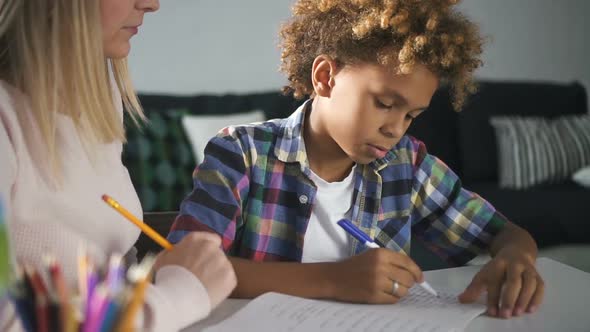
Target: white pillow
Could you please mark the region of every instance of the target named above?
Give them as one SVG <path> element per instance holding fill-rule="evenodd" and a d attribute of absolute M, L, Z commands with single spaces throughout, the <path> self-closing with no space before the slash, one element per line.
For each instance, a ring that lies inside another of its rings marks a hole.
<path fill-rule="evenodd" d="M 572 180 L 582 186 L 590 188 L 590 166 L 587 166 L 575 172 L 572 176 Z"/>
<path fill-rule="evenodd" d="M 231 125 L 238 125 L 264 121 L 265 117 L 263 112 L 259 110 L 243 113 L 219 115 L 187 115 L 182 118 L 182 124 L 186 134 L 191 144 L 197 165 L 204 160 L 204 150 L 207 143 L 212 138 L 222 129 Z"/>

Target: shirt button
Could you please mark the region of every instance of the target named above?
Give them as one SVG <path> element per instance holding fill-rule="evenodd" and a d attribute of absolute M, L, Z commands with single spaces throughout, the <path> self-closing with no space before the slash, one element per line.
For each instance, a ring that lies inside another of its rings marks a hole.
<path fill-rule="evenodd" d="M 301 195 L 300 197 L 299 195 L 299 200 L 301 204 L 306 204 L 308 201 L 308 197 L 305 195 Z"/>

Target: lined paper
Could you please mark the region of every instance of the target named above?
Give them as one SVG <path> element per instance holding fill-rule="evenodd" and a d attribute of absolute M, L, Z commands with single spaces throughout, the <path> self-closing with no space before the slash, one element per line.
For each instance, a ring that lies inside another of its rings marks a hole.
<path fill-rule="evenodd" d="M 208 332 L 227 331 L 258 331 L 263 332 L 290 331 L 302 331 L 306 332 L 323 331 L 356 331 L 379 332 L 392 331 L 427 332 L 462 331 L 470 321 L 485 311 L 486 307 L 483 302 L 472 304 L 460 304 L 457 299 L 457 295 L 439 291 L 439 297 L 434 297 L 419 287 L 412 287 L 409 295 L 394 305 L 377 305 L 355 304 L 327 301 L 306 299 L 277 293 L 267 293 L 253 300 L 245 307 L 229 318 L 219 324 L 204 330 Z"/>

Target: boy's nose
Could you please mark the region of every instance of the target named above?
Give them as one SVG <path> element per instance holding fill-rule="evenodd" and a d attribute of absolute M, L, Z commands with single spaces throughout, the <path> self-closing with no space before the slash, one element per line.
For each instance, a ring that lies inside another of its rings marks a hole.
<path fill-rule="evenodd" d="M 390 118 L 388 122 L 383 125 L 380 129 L 381 133 L 388 138 L 395 138 L 399 139 L 404 135 L 407 128 L 407 125 L 404 120 L 405 115 L 402 114 L 401 116 L 397 116 Z"/>

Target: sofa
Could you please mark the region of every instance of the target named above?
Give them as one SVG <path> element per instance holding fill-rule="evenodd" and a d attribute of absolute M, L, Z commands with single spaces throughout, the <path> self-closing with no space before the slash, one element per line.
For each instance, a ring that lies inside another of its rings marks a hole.
<path fill-rule="evenodd" d="M 588 114 L 587 95 L 583 86 L 578 83 L 562 84 L 542 82 L 480 82 L 479 91 L 471 97 L 460 113 L 453 112 L 449 103 L 448 90 L 440 89 L 433 99 L 427 112 L 420 116 L 410 129 L 409 133 L 424 141 L 430 153 L 437 156 L 447 163 L 462 179 L 464 187 L 478 193 L 489 201 L 510 220 L 530 232 L 544 255 L 559 259 L 571 265 L 590 271 L 590 207 L 590 190 L 569 180 L 560 183 L 539 185 L 526 190 L 505 189 L 498 186 L 498 149 L 494 131 L 490 123 L 490 117 L 502 115 L 538 116 L 550 118 L 578 114 Z M 438 261 L 419 245 L 413 248 L 414 255 L 421 255 L 422 260 L 432 263 L 431 267 L 445 267 L 444 263 Z"/>
<path fill-rule="evenodd" d="M 476 94 L 469 99 L 461 112 L 453 111 L 450 103 L 449 90 L 443 87 L 437 91 L 427 111 L 415 120 L 409 130 L 410 134 L 425 142 L 430 153 L 440 158 L 459 175 L 465 188 L 476 192 L 488 200 L 512 221 L 531 233 L 541 249 L 553 252 L 563 260 L 573 255 L 567 263 L 590 271 L 590 204 L 590 190 L 568 180 L 559 183 L 538 185 L 525 190 L 501 188 L 498 183 L 498 148 L 494 131 L 490 123 L 490 117 L 501 115 L 538 116 L 553 118 L 569 114 L 588 114 L 587 97 L 584 87 L 578 83 L 482 81 Z M 128 168 L 146 212 L 145 219 L 163 233 L 167 232 L 180 202 L 190 191 L 192 184 L 190 178 L 197 161 L 191 151 L 191 145 L 182 127 L 183 116 L 211 115 L 224 116 L 256 110 L 262 110 L 266 119 L 288 116 L 302 102 L 282 95 L 277 91 L 239 95 L 200 95 L 196 96 L 140 95 L 140 100 L 150 121 L 149 125 L 139 129 L 130 123 L 127 127 L 128 143 L 124 148 L 123 160 Z M 412 243 L 412 256 L 425 270 L 449 266 L 418 243 Z M 138 244 L 140 254 L 158 249 L 143 236 Z M 568 248 L 566 258 L 559 247 Z"/>

